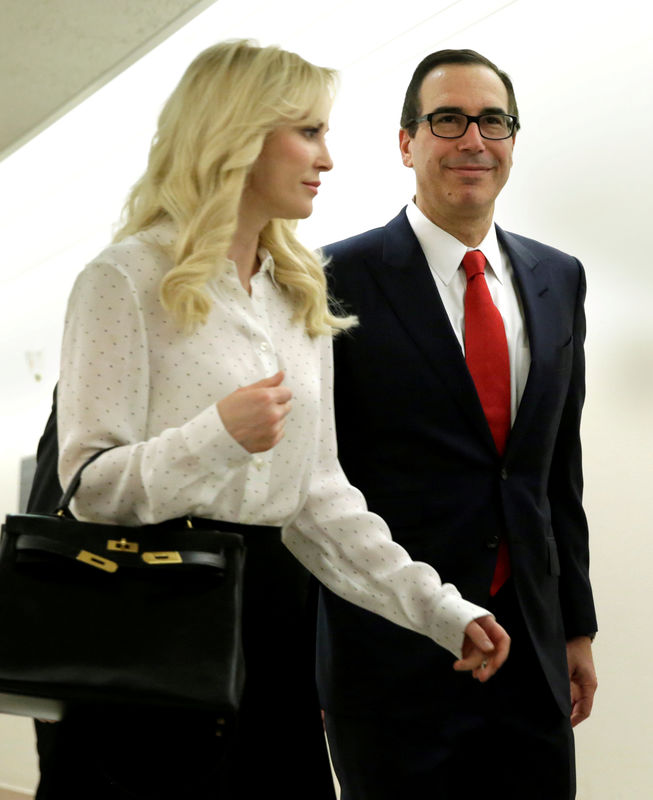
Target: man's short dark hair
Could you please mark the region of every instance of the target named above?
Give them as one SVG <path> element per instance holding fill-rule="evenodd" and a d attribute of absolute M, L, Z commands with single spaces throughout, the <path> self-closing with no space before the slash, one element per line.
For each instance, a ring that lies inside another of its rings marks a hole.
<path fill-rule="evenodd" d="M 407 88 L 401 118 L 401 127 L 405 129 L 412 138 L 415 134 L 417 127 L 414 120 L 422 114 L 419 95 L 424 79 L 431 71 L 440 66 L 450 64 L 479 65 L 491 69 L 501 80 L 507 90 L 508 98 L 508 113 L 518 117 L 518 110 L 513 86 L 509 76 L 488 59 L 472 49 L 446 49 L 432 53 L 424 58 L 417 67 Z M 520 127 L 518 122 L 515 131 Z"/>

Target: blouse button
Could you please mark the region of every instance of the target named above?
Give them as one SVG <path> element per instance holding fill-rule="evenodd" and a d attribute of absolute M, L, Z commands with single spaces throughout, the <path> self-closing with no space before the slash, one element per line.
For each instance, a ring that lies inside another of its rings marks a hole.
<path fill-rule="evenodd" d="M 268 349 L 268 346 L 266 342 L 262 342 L 260 345 L 260 350 L 264 352 Z"/>

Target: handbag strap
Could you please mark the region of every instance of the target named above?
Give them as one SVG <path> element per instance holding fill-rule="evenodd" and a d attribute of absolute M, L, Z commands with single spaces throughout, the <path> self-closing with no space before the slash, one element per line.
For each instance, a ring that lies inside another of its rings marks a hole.
<path fill-rule="evenodd" d="M 100 450 L 92 454 L 80 467 L 75 474 L 60 500 L 54 513 L 60 516 L 71 516 L 69 509 L 69 505 L 81 482 L 81 477 L 83 470 L 101 455 L 118 446 L 116 445 Z"/>
<path fill-rule="evenodd" d="M 16 551 L 36 551 L 49 553 L 85 562 L 109 572 L 115 572 L 119 566 L 140 567 L 147 568 L 160 565 L 189 565 L 210 567 L 221 570 L 225 569 L 227 562 L 223 551 L 211 552 L 198 550 L 156 551 L 149 551 L 138 554 L 111 554 L 111 558 L 82 550 L 64 537 L 58 538 L 35 534 L 20 534 L 16 540 Z"/>

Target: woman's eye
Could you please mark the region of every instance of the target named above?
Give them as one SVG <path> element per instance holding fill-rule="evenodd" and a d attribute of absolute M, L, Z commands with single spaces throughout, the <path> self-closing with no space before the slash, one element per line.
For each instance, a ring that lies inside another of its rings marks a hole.
<path fill-rule="evenodd" d="M 320 128 L 316 127 L 303 128 L 302 131 L 303 135 L 310 139 L 314 138 L 320 133 Z"/>

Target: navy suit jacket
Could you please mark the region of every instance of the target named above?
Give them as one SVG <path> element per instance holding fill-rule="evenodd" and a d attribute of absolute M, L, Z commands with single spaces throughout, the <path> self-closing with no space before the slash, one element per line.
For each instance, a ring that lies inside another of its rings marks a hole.
<path fill-rule="evenodd" d="M 473 383 L 419 243 L 403 211 L 387 225 L 326 247 L 332 295 L 359 318 L 359 326 L 335 341 L 335 407 L 340 461 L 351 482 L 363 491 L 371 509 L 387 520 L 395 539 L 416 559 L 433 564 L 444 581 L 454 583 L 466 599 L 486 606 L 500 536 L 508 539 L 514 584 L 523 616 L 549 684 L 564 714 L 570 709 L 565 643 L 571 636 L 594 633 L 596 624 L 588 571 L 588 534 L 582 503 L 582 476 L 579 428 L 584 395 L 585 275 L 578 260 L 538 242 L 497 229 L 499 241 L 508 253 L 519 287 L 531 349 L 531 368 L 503 458 L 498 454 Z M 437 706 L 451 670 L 452 655 L 426 638 L 353 606 L 322 588 L 318 624 L 318 683 L 324 707 L 338 713 L 420 714 Z"/>

